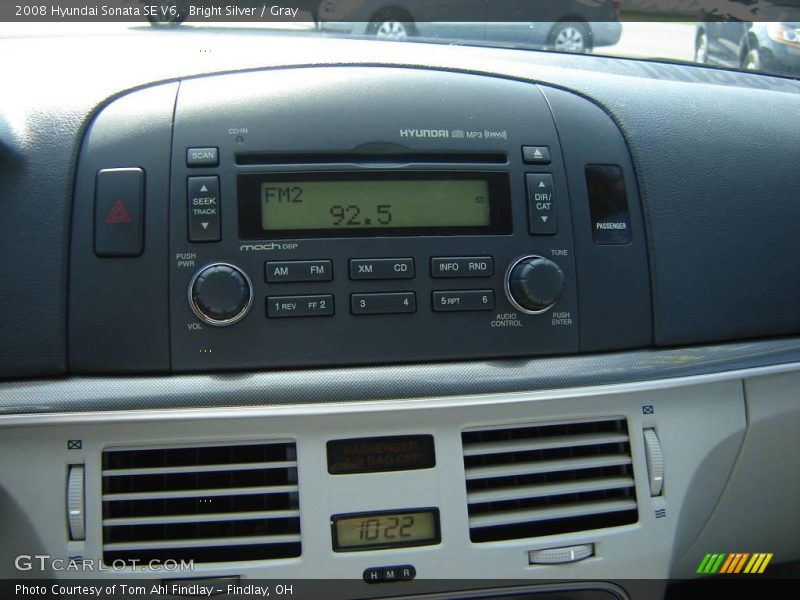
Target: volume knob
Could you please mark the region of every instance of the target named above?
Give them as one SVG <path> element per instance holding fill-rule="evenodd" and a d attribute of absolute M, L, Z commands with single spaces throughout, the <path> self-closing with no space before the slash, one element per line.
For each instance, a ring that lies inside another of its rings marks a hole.
<path fill-rule="evenodd" d="M 564 275 L 560 267 L 552 261 L 538 256 L 525 256 L 514 261 L 508 269 L 506 279 L 506 295 L 513 306 L 526 314 L 538 314 L 549 310 L 559 299 L 564 286 Z"/>
<path fill-rule="evenodd" d="M 218 326 L 226 326 L 236 323 L 246 315 L 252 304 L 253 296 L 252 285 L 246 274 L 235 266 L 224 263 L 214 263 L 204 267 L 195 274 L 189 286 L 189 303 L 192 310 L 198 318 L 209 325 Z"/>

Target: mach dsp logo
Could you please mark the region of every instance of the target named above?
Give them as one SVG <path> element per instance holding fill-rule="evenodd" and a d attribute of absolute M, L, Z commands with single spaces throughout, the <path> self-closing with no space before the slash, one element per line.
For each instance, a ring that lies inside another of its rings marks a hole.
<path fill-rule="evenodd" d="M 705 555 L 697 569 L 696 573 L 701 574 L 763 574 L 767 566 L 773 557 L 773 553 L 710 553 Z"/>

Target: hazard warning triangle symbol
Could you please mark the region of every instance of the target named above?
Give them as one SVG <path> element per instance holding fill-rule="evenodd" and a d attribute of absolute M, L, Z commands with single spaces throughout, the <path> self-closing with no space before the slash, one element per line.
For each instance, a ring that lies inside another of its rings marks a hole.
<path fill-rule="evenodd" d="M 110 224 L 127 223 L 131 223 L 131 218 L 122 200 L 117 200 L 112 207 L 105 219 L 105 223 Z"/>

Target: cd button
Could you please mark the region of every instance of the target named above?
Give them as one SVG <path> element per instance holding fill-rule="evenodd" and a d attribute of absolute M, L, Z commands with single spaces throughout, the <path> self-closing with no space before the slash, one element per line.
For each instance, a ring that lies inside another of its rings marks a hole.
<path fill-rule="evenodd" d="M 378 258 L 376 259 L 351 259 L 349 264 L 350 270 L 350 278 L 354 280 L 379 279 L 383 280 L 394 279 L 411 279 L 415 277 L 414 258 Z"/>

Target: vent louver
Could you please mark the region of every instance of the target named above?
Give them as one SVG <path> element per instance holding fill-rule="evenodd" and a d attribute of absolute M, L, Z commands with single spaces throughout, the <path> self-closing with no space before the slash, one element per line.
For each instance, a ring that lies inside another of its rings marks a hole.
<path fill-rule="evenodd" d="M 277 559 L 300 556 L 301 548 L 296 452 L 295 443 L 287 441 L 154 449 L 112 450 L 103 453 L 103 562 L 111 565 L 114 561 L 193 560 L 198 563 Z"/>
<path fill-rule="evenodd" d="M 638 519 L 632 464 L 626 421 L 621 419 L 599 421 L 517 426 L 464 431 L 462 435 L 471 541 L 479 543 L 541 536 L 603 528 L 633 523 Z"/>

